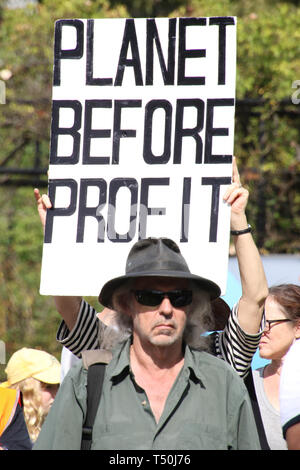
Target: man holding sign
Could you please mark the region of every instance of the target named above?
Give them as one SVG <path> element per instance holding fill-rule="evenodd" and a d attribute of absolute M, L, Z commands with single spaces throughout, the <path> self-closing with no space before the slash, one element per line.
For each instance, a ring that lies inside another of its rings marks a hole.
<path fill-rule="evenodd" d="M 141 307 L 148 302 L 149 317 L 155 317 L 155 326 L 149 327 L 154 336 L 147 339 L 146 344 L 150 343 L 155 351 L 163 351 L 168 355 L 171 351 L 168 344 L 160 344 L 161 340 L 177 344 L 177 347 L 187 343 L 194 347 L 202 349 L 204 345 L 204 339 L 201 335 L 205 329 L 224 328 L 227 319 L 220 315 L 225 312 L 217 310 L 223 303 L 216 304 L 214 298 L 219 296 L 220 292 L 217 286 L 207 280 L 202 280 L 190 293 L 196 302 L 203 303 L 203 299 L 209 294 L 210 300 L 206 306 L 210 305 L 209 310 L 213 307 L 213 316 L 209 320 L 208 310 L 204 316 L 198 313 L 194 316 L 195 310 L 189 311 L 191 299 L 185 291 L 189 291 L 186 282 L 197 278 L 190 273 L 182 271 L 182 264 L 176 275 L 170 273 L 170 266 L 174 266 L 174 260 L 164 256 L 164 250 L 168 251 L 164 244 L 170 245 L 169 250 L 181 258 L 176 246 L 170 241 L 151 242 L 146 240 L 137 243 L 133 253 L 140 253 L 145 250 L 149 257 L 142 256 L 142 266 L 137 267 L 138 261 L 135 261 L 134 255 L 129 255 L 128 266 L 133 264 L 133 272 L 111 282 L 104 289 L 100 295 L 100 300 L 104 305 L 122 311 L 121 315 L 113 318 L 120 328 L 119 340 L 124 339 L 120 332 L 124 330 L 124 321 L 118 321 L 131 316 L 132 301 L 135 306 L 138 304 L 143 311 L 146 307 Z M 244 211 L 249 193 L 240 184 L 236 164 L 234 163 L 233 183 L 226 196 L 227 200 L 231 205 L 231 227 L 235 234 L 234 238 L 240 265 L 243 290 L 243 295 L 238 305 L 231 314 L 227 328 L 216 336 L 214 348 L 220 351 L 218 355 L 233 365 L 243 377 L 250 366 L 251 359 L 260 336 L 258 333 L 264 299 L 267 294 L 267 287 L 261 262 L 250 232 L 242 233 L 247 225 Z M 87 304 L 79 298 L 65 297 L 56 297 L 56 302 L 59 310 L 71 328 L 75 325 L 74 330 L 67 339 L 67 343 L 84 350 L 82 346 L 87 336 L 87 330 L 91 341 L 103 347 L 104 335 L 99 340 L 98 332 L 103 330 L 98 319 L 94 315 L 94 323 L 91 317 L 95 312 L 87 308 Z M 72 432 L 72 442 L 67 442 L 60 433 L 54 432 L 54 428 L 51 424 L 51 418 L 45 428 L 43 436 L 36 448 L 68 448 L 74 446 L 80 446 L 79 437 L 80 439 L 81 425 L 78 416 L 70 426 L 75 429 L 76 439 Z M 143 380 L 142 364 L 137 363 L 137 369 L 141 374 L 137 383 L 143 387 L 145 381 L 145 396 L 149 396 L 149 409 L 145 399 L 145 411 L 153 410 L 153 419 L 158 421 L 165 403 L 171 385 L 168 379 L 164 397 L 154 395 L 151 401 L 151 390 L 158 389 L 154 384 Z M 70 383 L 82 381 L 82 369 L 78 373 L 78 368 L 74 368 L 66 380 L 64 387 L 68 389 L 61 398 L 57 413 L 53 417 L 54 423 L 67 407 L 63 397 L 72 396 L 77 404 L 76 396 L 78 392 L 70 387 Z M 187 310 L 188 316 L 183 315 L 188 323 L 192 322 L 193 328 L 186 327 L 185 321 L 179 328 L 177 317 L 177 309 L 172 306 L 172 301 L 178 308 L 178 303 L 184 303 L 179 310 Z M 36 196 L 42 222 L 44 219 L 46 206 L 51 207 L 50 201 L 47 196 L 40 197 L 36 190 Z M 194 440 L 190 436 L 186 437 L 186 431 L 184 437 L 192 448 L 217 448 L 217 436 L 210 445 L 209 442 L 193 444 Z M 171 374 L 169 379 L 175 380 L 176 375 L 188 359 L 179 355 L 180 359 L 173 367 L 170 365 Z M 115 436 L 109 444 L 100 438 L 95 448 L 103 448 L 98 446 L 114 446 L 117 441 L 119 448 L 122 431 L 121 435 Z M 140 348 L 140 341 L 146 334 L 142 326 L 137 322 L 137 334 L 133 328 L 133 338 L 138 338 L 137 344 Z M 112 301 L 113 291 L 116 286 L 121 287 L 117 298 L 123 298 L 121 307 L 118 299 L 117 304 Z M 223 393 L 218 390 L 219 385 L 215 384 L 210 391 L 218 402 Z M 145 269 L 147 258 L 149 262 L 154 264 L 151 269 L 152 276 L 156 264 L 156 276 L 149 277 Z M 163 363 L 168 370 L 169 366 L 161 359 L 157 377 L 161 387 Z M 132 442 L 123 448 L 140 448 L 134 432 Z M 182 446 L 181 437 L 173 435 L 171 445 Z M 156 441 L 164 448 L 168 448 L 165 437 Z M 221 448 L 231 447 L 231 444 L 225 443 L 223 439 L 219 444 Z M 209 370 L 209 375 L 214 376 L 215 372 L 211 364 Z M 236 442 L 232 448 L 243 448 L 243 445 Z M 104 406 L 111 407 L 111 402 L 104 399 Z M 150 375 L 155 377 L 155 371 L 148 363 L 151 371 Z M 256 448 L 250 437 L 249 448 Z M 235 422 L 237 432 L 243 433 Z M 252 430 L 247 429 L 247 433 L 252 437 Z M 174 429 L 179 426 L 175 418 Z M 76 369 L 79 376 L 73 377 Z M 131 285 L 126 283 L 131 277 Z M 62 414 L 63 420 L 67 419 L 65 414 Z M 199 294 L 203 288 L 206 293 Z M 124 305 L 127 305 L 126 309 L 127 315 L 124 310 Z M 136 318 L 143 318 L 139 313 Z M 107 400 L 112 399 L 108 393 Z M 224 438 L 231 440 L 233 436 Z M 163 296 L 158 292 L 165 292 Z M 193 404 L 198 408 L 200 404 Z M 186 332 L 192 333 L 189 337 Z M 130 417 L 133 411 L 129 410 Z M 152 244 L 156 249 L 154 253 Z M 90 312 L 89 321 L 87 313 Z M 137 360 L 132 352 L 132 357 Z M 138 421 L 142 418 L 137 416 Z M 150 386 L 148 391 L 146 385 Z M 236 233 L 240 231 L 240 236 Z M 67 413 L 71 413 L 71 408 Z M 116 410 L 117 414 L 121 410 Z"/>
<path fill-rule="evenodd" d="M 231 364 L 241 377 L 245 378 L 251 365 L 251 361 L 260 340 L 260 328 L 264 301 L 268 293 L 268 288 L 263 267 L 260 256 L 248 226 L 245 211 L 248 199 L 248 192 L 241 184 L 236 159 L 233 160 L 233 169 L 232 184 L 228 189 L 223 199 L 231 206 L 231 229 L 236 235 L 232 235 L 238 260 L 242 287 L 242 298 L 229 315 L 229 309 L 225 307 L 225 302 L 219 303 L 218 310 L 213 310 L 214 322 L 210 329 L 219 331 L 214 337 L 213 349 L 215 354 Z M 81 358 L 81 352 L 86 349 L 92 349 L 103 347 L 103 327 L 99 321 L 94 309 L 85 302 L 82 297 L 68 296 L 55 296 L 56 308 L 64 319 L 58 331 L 58 340 L 77 356 Z M 36 189 L 35 194 L 38 210 L 43 228 L 45 224 L 46 214 L 47 209 L 51 209 L 52 205 L 47 195 L 41 196 Z M 104 324 L 114 324 L 114 313 L 106 310 L 98 315 L 101 320 L 105 312 Z M 238 235 L 240 231 L 244 232 L 245 227 L 247 232 Z"/>
<path fill-rule="evenodd" d="M 125 274 L 109 281 L 102 288 L 99 299 L 102 304 L 116 311 L 115 319 L 120 331 L 124 332 L 123 341 L 115 349 L 105 374 L 100 404 L 96 417 L 91 443 L 91 449 L 148 450 L 168 449 L 194 450 L 260 449 L 259 441 L 249 398 L 245 386 L 230 366 L 204 351 L 202 334 L 212 322 L 211 313 L 212 304 L 219 298 L 220 289 L 214 282 L 191 273 L 178 247 L 172 240 L 164 238 L 152 239 L 138 241 L 129 252 Z M 86 370 L 81 363 L 73 367 L 64 380 L 34 449 L 80 449 L 82 433 L 83 419 L 86 413 Z M 242 300 L 240 310 L 246 309 Z"/>
<path fill-rule="evenodd" d="M 249 399 L 243 383 L 229 366 L 203 351 L 210 339 L 201 334 L 208 330 L 223 330 L 228 319 L 229 310 L 220 298 L 226 280 L 228 251 L 230 206 L 232 228 L 240 264 L 243 295 L 231 316 L 226 331 L 213 337 L 215 353 L 236 367 L 242 376 L 246 374 L 257 343 L 263 304 L 267 289 L 261 262 L 244 213 L 249 193 L 241 187 L 235 161 L 231 186 L 234 109 L 235 58 L 235 18 L 175 18 L 171 19 L 85 20 L 61 20 L 56 24 L 54 77 L 49 180 L 49 195 L 53 206 L 46 217 L 41 288 L 41 293 L 55 296 L 57 307 L 71 332 L 65 342 L 79 356 L 84 349 L 102 347 L 106 330 L 89 305 L 76 295 L 93 295 L 101 278 L 100 304 L 115 311 L 113 319 L 119 330 L 125 333 L 106 370 L 103 391 L 92 440 L 93 449 L 257 449 L 259 445 Z M 80 448 L 82 422 L 86 411 L 86 372 L 79 363 L 67 376 L 36 448 Z M 51 201 L 35 192 L 42 220 Z M 119 265 L 123 262 L 126 245 L 130 247 L 125 275 L 119 276 Z M 112 38 L 108 52 L 105 46 L 108 36 Z M 63 324 L 61 334 L 69 333 Z"/>

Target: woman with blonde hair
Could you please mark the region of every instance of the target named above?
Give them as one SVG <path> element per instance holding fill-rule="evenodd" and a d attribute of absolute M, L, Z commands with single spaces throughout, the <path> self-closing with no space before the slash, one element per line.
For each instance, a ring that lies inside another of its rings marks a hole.
<path fill-rule="evenodd" d="M 20 391 L 22 395 L 24 416 L 30 438 L 33 444 L 38 437 L 40 430 L 53 402 L 59 386 L 60 380 L 60 363 L 55 357 L 44 351 L 28 348 L 22 348 L 14 353 L 9 360 L 5 370 L 7 377 L 7 381 L 1 384 L 0 387 L 15 389 Z"/>

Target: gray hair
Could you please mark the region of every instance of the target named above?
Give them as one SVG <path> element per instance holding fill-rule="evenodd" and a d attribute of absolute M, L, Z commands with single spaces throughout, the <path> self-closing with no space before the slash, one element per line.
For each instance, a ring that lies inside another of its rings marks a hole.
<path fill-rule="evenodd" d="M 214 321 L 209 294 L 205 291 L 199 288 L 196 283 L 192 281 L 191 286 L 193 293 L 193 300 L 187 311 L 187 322 L 183 338 L 186 344 L 192 348 L 198 350 L 203 350 L 210 351 L 210 338 L 209 338 L 203 334 L 213 330 Z"/>
<path fill-rule="evenodd" d="M 187 309 L 187 321 L 183 337 L 184 342 L 192 348 L 198 350 L 210 351 L 210 339 L 203 334 L 213 330 L 214 322 L 209 294 L 205 291 L 199 288 L 195 282 L 191 281 L 190 286 L 193 292 L 193 298 L 192 302 Z M 133 280 L 129 280 L 121 286 L 117 288 L 113 295 L 112 300 L 113 307 L 115 311 L 115 323 L 118 330 L 118 342 L 126 340 L 132 333 L 133 326 L 132 323 L 132 318 L 125 313 L 130 307 L 130 292 L 133 286 Z"/>

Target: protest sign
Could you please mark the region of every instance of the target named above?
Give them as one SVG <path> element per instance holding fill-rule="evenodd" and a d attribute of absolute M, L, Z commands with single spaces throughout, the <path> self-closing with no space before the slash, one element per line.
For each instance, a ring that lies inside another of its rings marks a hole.
<path fill-rule="evenodd" d="M 230 209 L 221 199 L 231 180 L 234 127 L 236 55 L 236 19 L 232 17 L 210 18 L 59 20 L 55 26 L 52 117 L 49 174 L 49 195 L 54 207 L 47 214 L 41 276 L 41 293 L 49 295 L 97 295 L 105 281 L 123 273 L 128 252 L 137 240 L 148 237 L 168 237 L 177 242 L 193 273 L 213 279 L 224 292 L 227 278 Z"/>

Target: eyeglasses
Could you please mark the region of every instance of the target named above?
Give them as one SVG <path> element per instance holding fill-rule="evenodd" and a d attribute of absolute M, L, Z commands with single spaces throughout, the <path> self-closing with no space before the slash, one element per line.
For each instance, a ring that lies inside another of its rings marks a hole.
<path fill-rule="evenodd" d="M 133 292 L 138 303 L 142 305 L 149 306 L 156 306 L 160 305 L 164 298 L 167 297 L 175 308 L 189 305 L 192 301 L 192 290 L 175 290 L 164 292 L 156 290 L 134 290 Z"/>
<path fill-rule="evenodd" d="M 289 319 L 282 319 L 266 320 L 266 319 L 264 320 L 265 324 L 265 329 L 269 332 L 271 329 L 271 325 L 277 323 L 277 324 L 286 322 L 290 322 L 293 320 Z"/>

